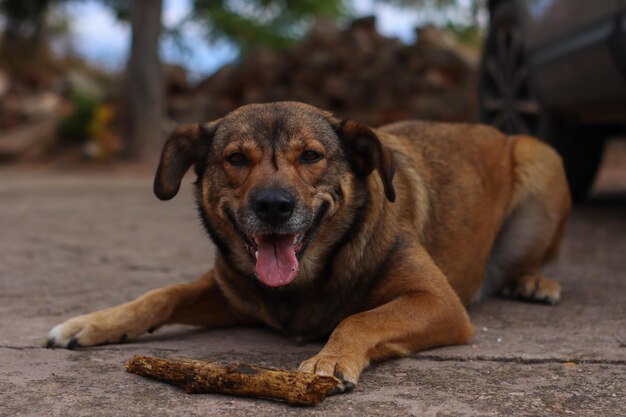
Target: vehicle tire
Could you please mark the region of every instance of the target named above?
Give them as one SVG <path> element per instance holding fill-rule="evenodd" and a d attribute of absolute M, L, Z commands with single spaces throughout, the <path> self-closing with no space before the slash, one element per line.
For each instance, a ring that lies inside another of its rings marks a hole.
<path fill-rule="evenodd" d="M 602 127 L 581 126 L 569 125 L 558 117 L 545 114 L 542 118 L 540 130 L 537 134 L 557 150 L 562 157 L 573 201 L 579 203 L 585 200 L 591 189 L 601 163 L 606 140 L 610 133 Z"/>
<path fill-rule="evenodd" d="M 539 97 L 530 80 L 530 73 L 524 52 L 524 39 L 520 20 L 513 1 L 498 3 L 492 11 L 490 24 L 483 51 L 479 73 L 479 111 L 481 122 L 493 125 L 507 134 L 529 134 L 538 137 L 555 148 L 562 156 L 573 199 L 578 202 L 584 200 L 592 185 L 601 162 L 605 136 L 601 129 L 583 128 L 577 126 L 569 125 L 555 114 L 551 113 L 542 105 Z"/>

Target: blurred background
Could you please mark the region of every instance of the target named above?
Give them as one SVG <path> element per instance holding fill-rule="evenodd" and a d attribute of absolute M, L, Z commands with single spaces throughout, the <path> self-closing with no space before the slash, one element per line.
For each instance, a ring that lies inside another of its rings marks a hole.
<path fill-rule="evenodd" d="M 348 397 L 329 399 L 318 414 L 352 415 L 626 415 L 624 398 L 626 337 L 626 57 L 626 0 L 0 0 L 0 415 L 151 415 L 215 414 L 242 415 L 290 414 L 274 406 L 202 396 L 183 397 L 122 378 L 121 365 L 138 350 L 158 356 L 172 355 L 291 368 L 317 351 L 317 346 L 296 344 L 254 328 L 206 332 L 174 326 L 127 345 L 76 352 L 42 349 L 51 327 L 74 316 L 126 302 L 153 288 L 195 280 L 214 263 L 215 254 L 193 208 L 192 171 L 175 199 L 163 204 L 153 195 L 151 183 L 165 138 L 178 123 L 213 120 L 247 103 L 297 99 L 374 126 L 405 119 L 488 123 L 505 132 L 535 134 L 562 154 L 573 195 L 579 203 L 570 215 L 560 256 L 544 273 L 563 284 L 563 302 L 556 308 L 495 299 L 469 308 L 476 331 L 471 345 L 432 351 L 418 359 L 375 365 L 363 378 L 364 385 Z"/>
<path fill-rule="evenodd" d="M 626 0 L 351 0 L 0 0 L 0 165 L 31 168 L 116 170 L 119 166 L 154 167 L 165 136 L 177 123 L 215 119 L 246 103 L 291 100 L 306 102 L 373 126 L 404 119 L 489 123 L 508 133 L 531 133 L 553 144 L 564 157 L 575 199 L 583 200 L 591 188 L 605 154 L 612 165 L 604 181 L 618 183 L 625 175 L 626 151 L 622 141 L 608 141 L 623 136 L 626 123 Z"/>

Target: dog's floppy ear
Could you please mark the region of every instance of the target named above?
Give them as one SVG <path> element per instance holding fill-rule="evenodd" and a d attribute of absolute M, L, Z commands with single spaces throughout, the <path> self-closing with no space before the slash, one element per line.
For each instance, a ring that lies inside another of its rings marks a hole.
<path fill-rule="evenodd" d="M 192 164 L 198 168 L 205 160 L 210 150 L 213 136 L 220 120 L 208 123 L 187 124 L 179 126 L 173 131 L 163 147 L 159 164 L 154 181 L 154 193 L 160 200 L 169 200 L 177 194 L 183 177 Z"/>
<path fill-rule="evenodd" d="M 387 199 L 392 202 L 395 201 L 395 191 L 392 182 L 396 167 L 394 157 L 391 149 L 383 145 L 375 133 L 368 127 L 360 123 L 350 120 L 342 120 L 338 125 L 336 131 L 346 151 L 348 161 L 353 171 L 359 176 L 363 178 L 367 177 L 374 169 L 377 169 L 382 181 Z"/>

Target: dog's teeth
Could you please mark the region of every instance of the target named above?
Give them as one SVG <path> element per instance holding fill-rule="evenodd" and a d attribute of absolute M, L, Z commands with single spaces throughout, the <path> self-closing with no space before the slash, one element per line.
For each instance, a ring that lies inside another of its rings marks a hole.
<path fill-rule="evenodd" d="M 255 259 L 258 259 L 258 251 L 255 251 Z"/>

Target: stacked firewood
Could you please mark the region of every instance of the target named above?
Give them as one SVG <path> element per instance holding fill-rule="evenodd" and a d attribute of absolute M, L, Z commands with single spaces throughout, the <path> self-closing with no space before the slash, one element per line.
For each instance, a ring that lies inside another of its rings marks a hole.
<path fill-rule="evenodd" d="M 476 113 L 476 67 L 446 38 L 446 34 L 432 27 L 418 29 L 415 43 L 407 46 L 396 39 L 384 37 L 376 31 L 374 17 L 355 20 L 347 29 L 341 30 L 329 22 L 318 22 L 305 39 L 288 50 L 277 52 L 262 50 L 245 57 L 237 64 L 227 65 L 199 84 L 196 91 L 196 101 L 201 108 L 199 116 L 206 120 L 217 118 L 242 105 L 250 103 L 289 100 L 302 101 L 329 110 L 342 117 L 351 118 L 375 126 L 398 120 L 415 118 L 448 121 L 473 121 Z"/>

